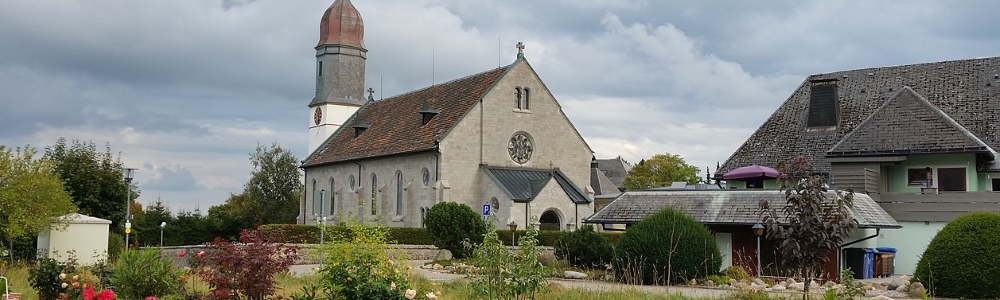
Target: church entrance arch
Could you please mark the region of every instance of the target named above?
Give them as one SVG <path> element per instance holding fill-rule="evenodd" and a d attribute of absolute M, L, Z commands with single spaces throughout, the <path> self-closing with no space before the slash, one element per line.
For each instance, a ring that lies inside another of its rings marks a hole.
<path fill-rule="evenodd" d="M 540 216 L 539 223 L 540 223 L 539 228 L 540 230 L 557 231 L 561 230 L 559 213 L 555 210 L 547 210 Z"/>

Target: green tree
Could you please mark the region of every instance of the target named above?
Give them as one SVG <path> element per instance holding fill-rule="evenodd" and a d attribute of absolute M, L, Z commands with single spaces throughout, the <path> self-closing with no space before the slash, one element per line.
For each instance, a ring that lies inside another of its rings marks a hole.
<path fill-rule="evenodd" d="M 31 147 L 19 148 L 12 150 L 0 145 L 0 235 L 4 240 L 7 248 L 13 249 L 13 240 L 35 236 L 44 229 L 51 225 L 54 219 L 76 211 L 69 194 L 65 191 L 52 161 L 46 158 L 34 159 L 37 150 Z"/>
<path fill-rule="evenodd" d="M 663 154 L 657 154 L 647 160 L 642 160 L 630 170 L 623 183 L 624 188 L 628 190 L 634 190 L 668 186 L 673 182 L 678 182 L 682 181 L 691 184 L 697 183 L 701 179 L 698 174 L 699 170 L 697 167 L 687 164 L 683 158 L 674 154 L 667 153 Z"/>
<path fill-rule="evenodd" d="M 250 179 L 246 184 L 243 196 L 247 197 L 246 209 L 243 214 L 249 224 L 256 225 L 279 223 L 295 223 L 299 208 L 298 201 L 303 189 L 300 170 L 298 166 L 298 159 L 288 150 L 283 148 L 275 142 L 270 147 L 258 145 L 255 153 L 250 154 L 250 160 L 254 168 Z"/>
<path fill-rule="evenodd" d="M 122 172 L 123 168 L 120 159 L 113 156 L 108 143 L 103 152 L 99 152 L 93 142 L 81 142 L 75 140 L 68 145 L 65 138 L 60 138 L 54 145 L 47 148 L 44 157 L 55 162 L 55 169 L 61 178 L 64 186 L 81 214 L 110 220 L 114 223 L 111 228 L 118 228 L 123 230 L 122 222 L 125 218 L 126 206 L 126 187 L 130 191 L 128 202 L 132 203 L 139 195 L 138 189 L 123 178 Z"/>
<path fill-rule="evenodd" d="M 839 191 L 834 196 L 829 193 L 823 177 L 811 175 L 811 166 L 804 156 L 798 156 L 794 160 L 790 169 L 785 161 L 778 164 L 778 169 L 781 173 L 793 175 L 779 178 L 780 187 L 785 193 L 786 203 L 778 208 L 771 208 L 769 201 L 760 201 L 762 221 L 766 228 L 766 237 L 777 242 L 777 250 L 781 258 L 778 263 L 787 269 L 800 270 L 806 279 L 803 300 L 809 292 L 809 283 L 822 272 L 822 266 L 828 262 L 830 255 L 838 251 L 852 229 L 857 228 L 858 224 L 853 218 L 850 209 L 853 205 L 853 192 L 843 193 Z"/>
<path fill-rule="evenodd" d="M 242 194 L 231 194 L 227 200 L 221 205 L 213 206 L 209 208 L 208 215 L 208 219 L 213 221 L 212 230 L 214 236 L 221 237 L 228 240 L 236 240 L 241 229 L 253 228 L 253 224 L 249 222 L 245 212 L 249 210 L 249 198 Z"/>
<path fill-rule="evenodd" d="M 156 200 L 152 205 L 146 206 L 142 212 L 141 217 L 133 211 L 135 218 L 133 221 L 133 228 L 137 239 L 141 241 L 143 246 L 158 246 L 160 241 L 160 226 L 163 222 L 170 223 L 174 221 L 168 208 L 164 205 L 158 196 Z M 166 235 L 164 232 L 164 238 L 166 241 Z"/>

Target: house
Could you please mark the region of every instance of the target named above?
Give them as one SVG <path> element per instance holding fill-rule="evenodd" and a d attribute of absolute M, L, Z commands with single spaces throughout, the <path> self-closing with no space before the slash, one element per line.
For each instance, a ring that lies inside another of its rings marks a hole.
<path fill-rule="evenodd" d="M 620 156 L 609 159 L 596 159 L 597 168 L 617 187 L 622 191 L 624 191 L 624 181 L 631 169 L 633 167 Z"/>
<path fill-rule="evenodd" d="M 585 220 L 584 223 L 600 224 L 606 230 L 613 225 L 623 225 L 628 226 L 639 222 L 645 218 L 667 208 L 672 208 L 689 216 L 708 227 L 714 233 L 720 252 L 724 255 L 722 269 L 734 264 L 743 267 L 753 274 L 757 272 L 757 237 L 751 228 L 761 221 L 760 201 L 764 200 L 776 205 L 785 203 L 785 193 L 775 190 L 682 190 L 671 190 L 626 191 L 596 213 Z M 901 227 L 869 197 L 863 194 L 855 194 L 854 205 L 851 209 L 852 216 L 859 226 L 844 243 L 845 247 L 864 247 L 868 241 L 878 235 L 882 229 L 892 229 Z M 788 276 L 785 272 L 777 267 L 777 256 L 773 242 L 761 238 L 760 257 L 762 268 L 760 273 L 765 276 Z M 839 274 L 838 261 L 842 256 L 838 253 L 833 255 L 824 268 L 825 276 L 832 277 Z M 827 197 L 837 197 L 836 192 L 827 192 Z M 782 219 L 786 217 L 779 211 L 776 217 Z"/>
<path fill-rule="evenodd" d="M 809 76 L 789 97 L 724 163 L 716 176 L 737 168 L 754 164 L 773 167 L 779 162 L 804 154 L 812 164 L 814 173 L 826 176 L 831 187 L 867 194 L 902 225 L 902 229 L 882 233 L 877 240 L 877 245 L 899 248 L 895 258 L 895 273 L 909 274 L 914 271 L 919 257 L 938 230 L 961 214 L 974 211 L 1000 211 L 1000 197 L 994 191 L 1000 190 L 1000 169 L 996 149 L 1000 149 L 1000 56 L 951 61 L 851 70 Z M 739 182 L 730 182 L 729 186 L 740 186 Z"/>
<path fill-rule="evenodd" d="M 379 100 L 374 100 L 372 88 L 364 98 L 364 66 L 367 59 L 361 15 L 348 0 L 336 0 L 323 16 L 317 53 L 316 95 L 309 105 L 311 151 L 301 166 L 305 172 L 305 195 L 300 204 L 299 223 L 311 224 L 328 215 L 335 221 L 353 220 L 397 227 L 422 227 L 427 210 L 436 203 L 447 201 L 462 203 L 496 217 L 493 224 L 504 229 L 510 222 L 547 230 L 574 230 L 579 221 L 593 212 L 593 191 L 589 185 L 593 152 L 562 110 L 560 105 L 524 56 L 524 44 L 518 43 L 516 60 L 508 65 Z"/>

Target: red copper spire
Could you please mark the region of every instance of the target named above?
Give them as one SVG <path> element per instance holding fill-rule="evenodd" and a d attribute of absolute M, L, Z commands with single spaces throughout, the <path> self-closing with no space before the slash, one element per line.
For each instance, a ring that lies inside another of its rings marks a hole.
<path fill-rule="evenodd" d="M 318 46 L 328 44 L 344 45 L 356 47 L 364 49 L 363 37 L 364 33 L 364 27 L 362 17 L 355 7 L 351 4 L 350 0 L 336 0 L 325 12 L 321 20 L 320 35 Z"/>

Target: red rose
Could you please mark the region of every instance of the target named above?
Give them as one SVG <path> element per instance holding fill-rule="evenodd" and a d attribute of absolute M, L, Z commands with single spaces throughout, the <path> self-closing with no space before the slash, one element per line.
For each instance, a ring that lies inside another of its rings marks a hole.
<path fill-rule="evenodd" d="M 186 254 L 187 253 L 183 250 L 181 250 L 178 255 L 180 256 L 178 257 L 184 257 Z"/>

